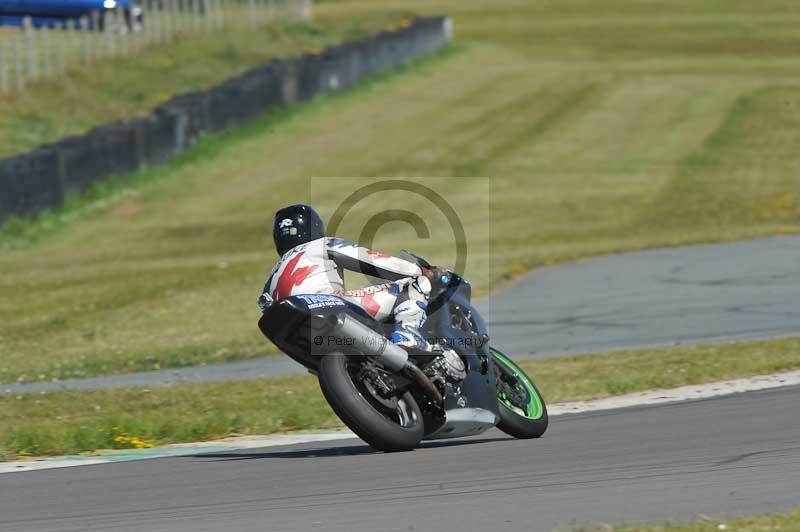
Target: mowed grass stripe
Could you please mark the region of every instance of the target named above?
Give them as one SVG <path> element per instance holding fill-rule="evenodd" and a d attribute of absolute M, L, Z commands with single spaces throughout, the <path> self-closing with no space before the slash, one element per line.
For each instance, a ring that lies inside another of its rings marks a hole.
<path fill-rule="evenodd" d="M 800 167 L 794 155 L 800 142 L 800 86 L 765 86 L 739 96 L 729 109 L 725 119 L 699 150 L 684 159 L 679 169 L 659 197 L 659 208 L 649 213 L 645 220 L 652 223 L 668 209 L 680 219 L 686 219 L 686 212 L 696 212 L 709 222 L 720 224 L 754 225 L 769 220 L 793 222 L 800 213 L 800 189 L 797 184 Z M 770 156 L 763 155 L 768 148 Z"/>
<path fill-rule="evenodd" d="M 470 175 L 479 176 L 488 175 L 489 163 L 511 157 L 515 151 L 526 148 L 532 144 L 541 136 L 558 128 L 562 121 L 579 110 L 599 89 L 598 85 L 592 84 L 572 89 L 564 88 L 556 101 L 549 101 L 552 97 L 550 90 L 537 92 L 533 97 L 511 109 L 503 122 L 479 138 L 479 142 L 494 138 L 503 139 L 497 143 L 487 142 L 487 147 L 480 158 L 469 160 L 454 170 L 456 175 Z M 542 114 L 540 118 L 533 120 L 513 120 L 521 114 L 529 114 L 532 109 L 541 109 Z M 517 129 L 512 136 L 506 133 L 502 135 L 497 134 L 501 127 Z M 464 153 L 476 153 L 473 151 L 467 151 L 468 146 L 462 146 Z M 520 130 L 513 127 L 521 124 Z M 541 104 L 547 102 L 546 107 Z"/>

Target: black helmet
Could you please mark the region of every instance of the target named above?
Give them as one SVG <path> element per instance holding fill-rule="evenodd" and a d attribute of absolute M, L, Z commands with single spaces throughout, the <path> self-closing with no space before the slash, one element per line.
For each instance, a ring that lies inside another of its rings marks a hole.
<path fill-rule="evenodd" d="M 281 256 L 291 249 L 301 244 L 316 240 L 325 236 L 324 222 L 320 216 L 310 205 L 298 204 L 279 209 L 276 213 L 273 225 L 273 234 L 276 250 Z"/>

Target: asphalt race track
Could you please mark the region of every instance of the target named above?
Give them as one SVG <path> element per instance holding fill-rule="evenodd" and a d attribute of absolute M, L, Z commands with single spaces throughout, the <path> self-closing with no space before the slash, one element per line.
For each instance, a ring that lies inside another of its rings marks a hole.
<path fill-rule="evenodd" d="M 507 291 L 479 304 L 498 347 L 517 357 L 540 358 L 562 354 L 724 341 L 743 341 L 800 334 L 800 237 L 778 237 L 741 242 L 663 249 L 591 259 L 538 270 Z"/>
<path fill-rule="evenodd" d="M 604 523 L 686 520 L 702 516 L 726 516 L 784 510 L 800 504 L 800 426 L 797 408 L 800 388 L 787 388 L 693 402 L 557 417 L 542 440 L 513 440 L 498 431 L 470 439 L 429 443 L 410 453 L 378 454 L 356 440 L 231 453 L 160 459 L 0 475 L 0 530 L 7 532 L 108 530 L 169 531 L 397 531 L 532 531 Z"/>
<path fill-rule="evenodd" d="M 748 340 L 800 334 L 800 237 L 777 237 L 750 241 L 656 250 L 591 259 L 537 270 L 504 291 L 477 304 L 488 322 L 493 345 L 515 358 L 536 358 L 575 353 L 654 346 L 734 340 Z M 219 365 L 70 381 L 33 383 L 21 385 L 0 385 L 0 393 L 68 389 L 90 389 L 127 386 L 148 386 L 176 382 L 202 382 L 262 378 L 302 372 L 303 368 L 286 357 L 277 356 Z M 254 332 L 257 311 L 253 303 Z"/>

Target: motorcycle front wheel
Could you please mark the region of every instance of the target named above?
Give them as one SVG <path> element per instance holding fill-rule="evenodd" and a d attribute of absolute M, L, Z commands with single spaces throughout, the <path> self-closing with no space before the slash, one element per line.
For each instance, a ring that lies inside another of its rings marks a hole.
<path fill-rule="evenodd" d="M 500 420 L 497 427 L 504 432 L 518 439 L 525 439 L 542 437 L 548 426 L 548 416 L 545 402 L 532 380 L 527 376 L 521 368 L 505 355 L 493 348 L 489 348 L 493 354 L 495 378 Z"/>
<path fill-rule="evenodd" d="M 369 382 L 360 378 L 364 361 L 363 357 L 350 358 L 343 354 L 335 353 L 326 355 L 321 360 L 318 372 L 319 383 L 324 396 L 335 413 L 351 430 L 372 447 L 385 452 L 406 451 L 415 448 L 424 436 L 424 422 L 420 408 L 410 392 L 405 392 L 396 397 L 382 397 Z"/>

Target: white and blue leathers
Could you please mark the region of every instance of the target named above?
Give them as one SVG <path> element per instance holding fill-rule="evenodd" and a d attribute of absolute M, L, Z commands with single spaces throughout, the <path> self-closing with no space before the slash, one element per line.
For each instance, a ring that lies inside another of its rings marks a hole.
<path fill-rule="evenodd" d="M 271 271 L 263 290 L 275 300 L 294 295 L 319 294 L 336 295 L 358 306 L 374 319 L 384 321 L 392 317 L 397 325 L 390 339 L 395 344 L 429 350 L 430 345 L 419 331 L 426 321 L 427 296 L 430 292 L 430 283 L 418 265 L 400 258 L 386 255 L 340 238 L 324 237 L 295 247 L 286 252 Z M 383 284 L 371 285 L 355 290 L 345 290 L 343 273 L 345 269 L 389 281 Z"/>

